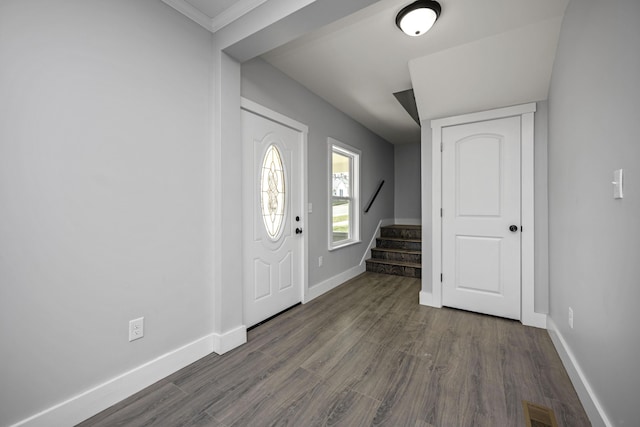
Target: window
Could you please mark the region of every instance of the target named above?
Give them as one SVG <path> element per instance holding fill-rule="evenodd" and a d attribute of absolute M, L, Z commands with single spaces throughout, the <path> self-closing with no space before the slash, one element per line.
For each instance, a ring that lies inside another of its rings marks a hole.
<path fill-rule="evenodd" d="M 328 145 L 329 149 L 329 206 L 329 250 L 359 242 L 359 165 L 360 151 L 329 137 Z"/>

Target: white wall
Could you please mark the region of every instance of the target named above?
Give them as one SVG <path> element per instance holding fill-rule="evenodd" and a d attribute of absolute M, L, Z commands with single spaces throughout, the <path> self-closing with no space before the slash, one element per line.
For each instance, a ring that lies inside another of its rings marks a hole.
<path fill-rule="evenodd" d="M 210 332 L 212 320 L 209 261 L 204 257 L 209 219 L 207 177 L 210 128 L 211 34 L 156 0 L 78 0 L 65 2 L 4 0 L 0 4 L 0 361 L 0 425 L 12 424 Z M 127 342 L 128 320 L 144 315 L 146 337 L 132 343 Z"/>
<path fill-rule="evenodd" d="M 421 147 L 420 143 L 415 143 L 411 144 L 398 144 L 394 146 L 395 172 L 395 218 L 400 219 L 412 219 L 421 220 Z"/>
<path fill-rule="evenodd" d="M 309 244 L 309 284 L 310 288 L 359 264 L 380 219 L 393 218 L 394 204 L 394 152 L 393 145 L 379 137 L 261 59 L 256 59 L 242 64 L 242 96 L 309 126 L 308 145 L 308 200 L 313 206 L 313 212 L 308 216 L 307 237 Z M 328 247 L 328 189 L 327 140 L 329 136 L 361 150 L 361 191 L 362 199 L 361 210 L 375 191 L 380 180 L 384 179 L 385 183 L 370 211 L 362 216 L 361 243 L 329 252 Z M 324 266 L 318 267 L 318 256 L 324 256 Z"/>
<path fill-rule="evenodd" d="M 561 32 L 549 97 L 549 198 L 550 316 L 599 402 L 613 425 L 637 425 L 640 390 L 640 316 L 638 306 L 640 299 L 640 88 L 639 80 L 640 72 L 640 3 L 636 0 L 614 0 L 607 2 L 592 0 L 572 0 L 567 9 Z M 614 201 L 612 184 L 613 170 L 625 169 L 625 199 Z M 574 329 L 569 328 L 567 319 L 568 307 L 574 309 Z"/>

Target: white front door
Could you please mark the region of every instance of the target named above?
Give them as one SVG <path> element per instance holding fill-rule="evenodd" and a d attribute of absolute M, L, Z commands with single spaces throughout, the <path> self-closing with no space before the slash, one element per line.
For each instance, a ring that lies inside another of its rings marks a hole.
<path fill-rule="evenodd" d="M 302 176 L 303 158 L 302 154 L 304 133 L 285 125 L 275 119 L 271 119 L 243 109 L 242 114 L 243 142 L 243 200 L 244 204 L 243 217 L 243 263 L 244 317 L 246 326 L 252 326 L 302 301 L 303 271 L 303 181 Z"/>
<path fill-rule="evenodd" d="M 520 163 L 521 129 L 520 116 L 446 127 L 442 131 L 442 244 L 443 282 L 442 305 L 509 318 L 520 319 L 521 271 L 521 242 Z"/>

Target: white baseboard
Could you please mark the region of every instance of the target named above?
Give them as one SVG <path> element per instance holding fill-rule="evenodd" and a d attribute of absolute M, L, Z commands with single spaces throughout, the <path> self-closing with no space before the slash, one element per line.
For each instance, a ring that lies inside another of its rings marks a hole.
<path fill-rule="evenodd" d="M 419 218 L 395 218 L 394 220 L 394 224 L 407 225 L 422 225 L 422 220 Z"/>
<path fill-rule="evenodd" d="M 209 335 L 165 354 L 56 405 L 19 422 L 11 427 L 31 427 L 68 426 L 75 425 L 147 387 L 186 366 L 213 352 L 214 336 Z"/>
<path fill-rule="evenodd" d="M 305 296 L 303 303 L 307 303 L 325 293 L 353 278 L 365 272 L 366 268 L 364 265 L 358 265 L 337 275 L 332 277 L 309 288 Z"/>
<path fill-rule="evenodd" d="M 522 316 L 521 323 L 526 326 L 530 326 L 545 329 L 547 329 L 547 315 L 542 313 L 533 312 L 528 314 L 523 311 Z"/>
<path fill-rule="evenodd" d="M 212 334 L 213 342 L 213 351 L 218 354 L 221 355 L 247 342 L 247 333 L 246 326 L 243 325 L 223 334 Z"/>
<path fill-rule="evenodd" d="M 245 343 L 247 339 L 246 326 L 241 326 L 223 334 L 211 334 L 165 354 L 56 405 L 19 422 L 11 427 L 41 427 L 75 425 L 175 372 L 192 363 L 212 353 L 222 354 Z"/>
<path fill-rule="evenodd" d="M 360 263 L 360 266 L 364 266 L 366 259 L 370 257 L 371 250 L 374 246 L 376 242 L 376 238 L 380 236 L 380 227 L 396 224 L 394 219 L 383 219 L 379 221 L 379 222 L 371 238 L 368 246 L 365 250 Z"/>
<path fill-rule="evenodd" d="M 436 308 L 442 308 L 442 304 L 440 303 L 436 303 L 434 299 L 433 294 L 430 292 L 421 291 L 419 295 L 419 304 L 421 305 L 428 306 Z"/>
<path fill-rule="evenodd" d="M 612 427 L 613 423 L 609 419 L 607 415 L 590 385 L 584 373 L 577 362 L 570 348 L 551 317 L 548 317 L 547 322 L 548 332 L 578 395 L 581 402 L 593 427 Z"/>

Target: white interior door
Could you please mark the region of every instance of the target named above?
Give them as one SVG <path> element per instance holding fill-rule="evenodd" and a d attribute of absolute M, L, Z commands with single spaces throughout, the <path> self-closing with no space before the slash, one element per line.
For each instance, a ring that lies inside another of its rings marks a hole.
<path fill-rule="evenodd" d="M 243 142 L 243 199 L 245 208 L 243 212 L 243 259 L 244 314 L 246 326 L 252 326 L 301 301 L 303 280 L 303 207 L 302 153 L 303 133 L 276 121 L 243 109 L 242 114 Z"/>
<path fill-rule="evenodd" d="M 521 189 L 520 166 L 521 132 L 520 116 L 442 128 L 442 204 L 443 210 L 442 221 L 443 305 L 509 318 L 520 319 L 521 271 L 521 210 L 520 193 Z"/>

